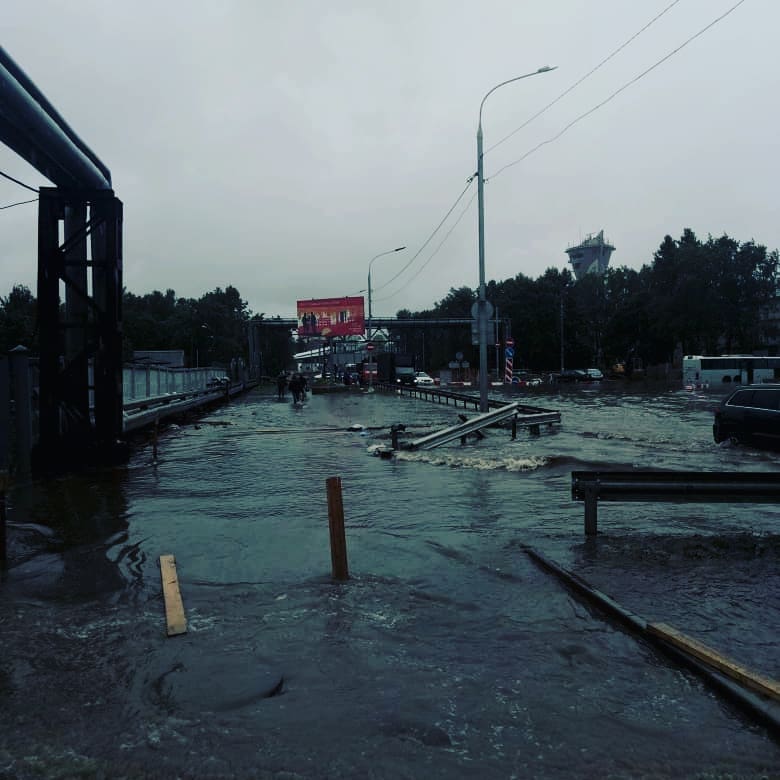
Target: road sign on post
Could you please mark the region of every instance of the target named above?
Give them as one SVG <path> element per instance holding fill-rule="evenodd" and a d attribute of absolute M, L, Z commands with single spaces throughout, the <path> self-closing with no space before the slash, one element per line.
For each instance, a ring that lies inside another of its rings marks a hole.
<path fill-rule="evenodd" d="M 374 350 L 374 344 L 369 342 L 369 343 L 366 344 L 366 350 L 369 351 L 369 352 Z"/>
<path fill-rule="evenodd" d="M 507 337 L 505 345 L 505 372 L 504 383 L 509 384 L 513 383 L 513 359 L 515 350 L 514 347 L 514 340 Z"/>

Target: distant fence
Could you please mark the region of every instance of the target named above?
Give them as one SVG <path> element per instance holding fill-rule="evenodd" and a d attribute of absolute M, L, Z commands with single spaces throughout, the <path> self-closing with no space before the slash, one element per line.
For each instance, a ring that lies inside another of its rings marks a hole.
<path fill-rule="evenodd" d="M 224 369 L 208 367 L 190 369 L 143 365 L 131 365 L 124 365 L 123 372 L 123 400 L 127 402 L 160 395 L 185 392 L 197 389 L 205 389 L 212 380 L 226 376 Z"/>
<path fill-rule="evenodd" d="M 37 357 L 30 356 L 26 349 L 18 347 L 7 356 L 0 356 L 0 472 L 13 472 L 21 476 L 30 475 L 30 451 L 38 440 L 39 394 L 39 373 Z M 123 367 L 123 403 L 136 405 L 142 399 L 206 390 L 218 380 L 232 374 L 231 380 L 246 381 L 244 367 L 235 366 L 230 372 L 218 367 L 207 367 L 190 369 L 148 365 L 128 364 Z M 92 384 L 92 366 L 89 367 L 89 379 Z M 90 408 L 95 400 L 90 390 Z"/>

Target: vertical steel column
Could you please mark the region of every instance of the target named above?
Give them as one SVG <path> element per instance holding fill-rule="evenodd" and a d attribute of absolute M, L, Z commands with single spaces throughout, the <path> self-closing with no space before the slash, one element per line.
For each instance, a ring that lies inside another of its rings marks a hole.
<path fill-rule="evenodd" d="M 40 351 L 39 366 L 39 439 L 38 448 L 42 459 L 48 461 L 57 447 L 60 433 L 59 360 L 61 349 L 59 321 L 59 287 L 60 265 L 58 223 L 63 215 L 59 192 L 56 188 L 40 188 L 38 210 L 38 312 Z"/>
<path fill-rule="evenodd" d="M 88 348 L 88 297 L 87 252 L 87 203 L 77 195 L 68 199 L 64 206 L 64 225 L 63 278 L 65 283 L 64 362 L 62 395 L 66 405 L 62 421 L 64 435 L 69 438 L 81 439 L 88 436 L 90 427 L 89 371 Z"/>
<path fill-rule="evenodd" d="M 40 343 L 40 435 L 34 464 L 47 471 L 59 471 L 78 462 L 96 458 L 101 462 L 116 455 L 114 450 L 122 435 L 121 240 L 122 206 L 110 190 L 60 190 L 56 188 L 41 188 L 39 200 L 39 231 L 38 294 Z M 64 318 L 60 309 L 61 285 L 64 290 Z M 64 241 L 60 244 L 60 220 L 63 224 Z M 91 261 L 87 252 L 87 236 L 91 242 Z M 91 409 L 91 394 L 94 390 L 94 405 Z"/>
<path fill-rule="evenodd" d="M 93 195 L 91 213 L 92 231 L 91 235 L 93 266 L 92 280 L 93 294 L 97 311 L 97 345 L 94 356 L 95 430 L 98 446 L 112 448 L 119 442 L 123 433 L 122 331 L 122 203 L 114 196 L 112 191 L 96 191 Z"/>

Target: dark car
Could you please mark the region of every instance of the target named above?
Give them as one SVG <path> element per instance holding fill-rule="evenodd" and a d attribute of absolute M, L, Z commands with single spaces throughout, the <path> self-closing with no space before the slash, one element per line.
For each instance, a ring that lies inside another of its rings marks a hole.
<path fill-rule="evenodd" d="M 395 379 L 398 384 L 409 385 L 415 385 L 415 371 L 413 367 L 401 366 L 395 366 Z"/>
<path fill-rule="evenodd" d="M 560 373 L 557 380 L 560 383 L 570 383 L 591 381 L 586 371 L 570 369 L 571 370 L 566 370 Z"/>
<path fill-rule="evenodd" d="M 713 434 L 715 442 L 721 442 L 730 439 L 736 442 L 746 442 L 766 446 L 780 446 L 780 384 L 764 384 L 740 387 L 723 400 L 716 411 L 713 426 Z"/>

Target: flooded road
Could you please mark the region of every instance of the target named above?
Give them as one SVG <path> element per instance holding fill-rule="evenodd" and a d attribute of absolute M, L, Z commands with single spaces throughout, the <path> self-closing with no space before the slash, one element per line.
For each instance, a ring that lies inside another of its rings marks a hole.
<path fill-rule="evenodd" d="M 599 508 L 599 537 L 584 539 L 582 504 L 571 501 L 571 470 L 596 468 L 780 471 L 780 456 L 714 444 L 710 427 L 717 396 L 604 385 L 521 397 L 532 405 L 561 410 L 562 424 L 535 437 L 491 428 L 484 441 L 418 453 L 400 451 L 391 461 L 370 455 L 372 447 L 389 444 L 391 424 L 406 424 L 401 442 L 457 422 L 457 410 L 413 399 L 355 393 L 311 397 L 302 410 L 276 401 L 275 390 L 257 390 L 192 424 L 167 428 L 159 441 L 159 463 L 151 464 L 151 448 L 139 449 L 128 467 L 13 488 L 9 496 L 9 566 L 0 586 L 0 777 L 559 778 L 780 777 L 780 746 L 766 731 L 686 671 L 582 601 L 532 562 L 522 548 L 529 544 L 648 620 L 668 623 L 766 676 L 780 679 L 780 507 L 761 505 L 609 504 Z M 341 476 L 351 580 L 331 581 L 325 480 Z M 184 636 L 166 639 L 158 559 L 174 553 L 190 631 Z M 282 677 L 282 692 L 266 697 Z"/>

